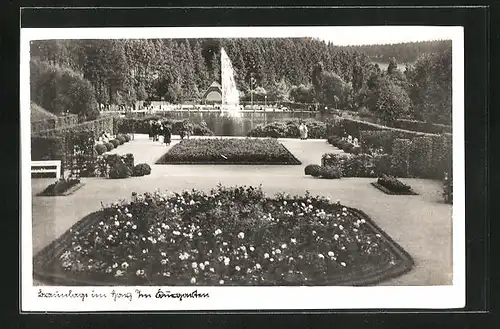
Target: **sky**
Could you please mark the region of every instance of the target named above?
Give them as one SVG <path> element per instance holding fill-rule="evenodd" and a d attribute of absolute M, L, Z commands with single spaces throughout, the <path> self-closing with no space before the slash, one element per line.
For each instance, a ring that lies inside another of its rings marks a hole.
<path fill-rule="evenodd" d="M 349 45 L 389 44 L 397 43 L 423 41 L 440 40 L 452 40 L 452 35 L 449 28 L 443 27 L 401 27 L 376 26 L 372 27 L 336 27 L 332 28 L 331 33 L 321 33 L 314 36 L 320 39 L 331 42 L 336 45 L 344 46 Z"/>

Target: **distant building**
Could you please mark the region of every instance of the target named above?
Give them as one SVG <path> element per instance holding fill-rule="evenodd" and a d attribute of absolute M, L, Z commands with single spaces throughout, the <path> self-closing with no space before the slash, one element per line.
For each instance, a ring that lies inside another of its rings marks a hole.
<path fill-rule="evenodd" d="M 205 92 L 203 96 L 203 100 L 205 104 L 221 104 L 222 102 L 222 91 L 221 86 L 218 82 L 214 81 Z"/>

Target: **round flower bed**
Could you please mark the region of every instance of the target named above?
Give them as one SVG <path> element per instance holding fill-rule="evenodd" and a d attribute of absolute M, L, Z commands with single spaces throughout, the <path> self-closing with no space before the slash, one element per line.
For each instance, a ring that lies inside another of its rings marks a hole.
<path fill-rule="evenodd" d="M 56 283 L 70 285 L 317 285 L 367 285 L 408 271 L 412 265 L 412 259 L 360 211 L 331 203 L 322 197 L 278 195 L 274 198 L 267 198 L 260 188 L 246 187 L 228 188 L 220 187 L 208 194 L 194 190 L 168 196 L 157 193 L 140 196 L 132 203 L 116 203 L 85 218 L 35 257 L 35 276 Z"/>

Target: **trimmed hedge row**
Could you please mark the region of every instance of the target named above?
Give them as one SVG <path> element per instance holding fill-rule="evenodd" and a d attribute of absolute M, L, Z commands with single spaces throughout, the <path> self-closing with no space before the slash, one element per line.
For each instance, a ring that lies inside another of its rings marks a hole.
<path fill-rule="evenodd" d="M 449 125 L 437 124 L 429 123 L 422 121 L 413 120 L 399 119 L 394 122 L 393 125 L 396 128 L 420 132 L 431 133 L 435 134 L 448 133 L 452 133 L 452 127 Z"/>
<path fill-rule="evenodd" d="M 300 122 L 303 121 L 308 129 L 308 138 L 314 139 L 327 138 L 327 127 L 326 123 L 312 119 L 301 120 L 299 119 L 290 119 L 288 120 L 273 122 L 266 125 L 259 125 L 250 131 L 246 136 L 253 137 L 260 137 L 283 138 L 299 138 L 300 134 L 299 130 Z"/>
<path fill-rule="evenodd" d="M 154 121 L 160 120 L 172 126 L 172 135 L 180 135 L 181 131 L 183 130 L 184 126 L 188 124 L 192 126 L 193 130 L 193 135 L 198 136 L 212 136 L 216 134 L 208 128 L 203 126 L 199 124 L 192 123 L 188 120 L 179 120 L 167 119 L 159 117 L 146 117 L 144 118 L 114 118 L 113 129 L 113 133 L 116 134 L 122 133 L 123 134 L 132 133 L 132 132 L 140 134 L 148 134 L 150 129 L 149 125 L 149 121 L 153 120 Z"/>

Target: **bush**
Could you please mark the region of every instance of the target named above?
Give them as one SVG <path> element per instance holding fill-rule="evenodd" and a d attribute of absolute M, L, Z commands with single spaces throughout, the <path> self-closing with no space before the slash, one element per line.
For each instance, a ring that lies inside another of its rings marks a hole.
<path fill-rule="evenodd" d="M 95 149 L 98 155 L 102 155 L 104 153 L 108 151 L 106 145 L 104 144 L 97 144 L 96 146 L 95 144 Z"/>
<path fill-rule="evenodd" d="M 372 156 L 365 154 L 359 154 L 361 155 L 356 155 L 346 158 L 346 160 L 342 162 L 342 166 L 340 167 L 342 172 L 342 176 L 347 177 L 374 177 L 375 175 L 374 165 Z"/>
<path fill-rule="evenodd" d="M 322 166 L 314 164 L 309 164 L 311 165 L 307 165 L 304 170 L 306 176 L 307 175 L 312 175 L 314 171 L 315 172 L 318 172 Z"/>
<path fill-rule="evenodd" d="M 388 130 L 379 130 L 375 131 L 372 130 L 368 131 L 360 131 L 360 137 L 361 143 L 368 149 L 378 149 L 382 148 L 385 153 L 391 154 L 392 152 L 393 141 L 398 134 L 394 131 Z"/>
<path fill-rule="evenodd" d="M 113 139 L 109 141 L 109 142 L 113 144 L 114 148 L 116 148 L 120 145 L 120 141 L 117 139 Z"/>
<path fill-rule="evenodd" d="M 115 147 L 113 143 L 108 142 L 108 143 L 103 144 L 105 145 L 108 152 L 114 149 Z"/>
<path fill-rule="evenodd" d="M 126 154 L 121 156 L 120 158 L 123 162 L 129 169 L 133 170 L 134 166 L 134 155 L 130 153 L 128 153 Z"/>
<path fill-rule="evenodd" d="M 337 167 L 321 167 L 320 173 L 320 177 L 324 179 L 340 179 L 342 176 L 341 170 Z"/>
<path fill-rule="evenodd" d="M 151 168 L 148 164 L 144 163 L 142 163 L 136 165 L 133 170 L 133 175 L 136 176 L 140 176 L 149 175 L 151 172 Z"/>
<path fill-rule="evenodd" d="M 394 142 L 393 148 L 392 167 L 395 175 L 401 177 L 408 177 L 409 175 L 411 142 L 410 140 L 404 139 L 396 139 Z"/>
<path fill-rule="evenodd" d="M 121 146 L 122 145 L 126 142 L 127 142 L 127 141 L 124 135 L 120 134 L 119 135 L 118 134 L 116 138 L 119 142 Z"/>
<path fill-rule="evenodd" d="M 118 179 L 127 178 L 131 176 L 132 175 L 132 171 L 131 170 L 128 166 L 123 163 L 116 163 L 111 169 L 109 173 L 109 177 L 113 179 Z"/>
<path fill-rule="evenodd" d="M 65 168 L 65 150 L 64 139 L 60 137 L 31 137 L 31 161 L 54 160 L 61 160 L 61 169 Z"/>
<path fill-rule="evenodd" d="M 318 166 L 316 167 L 312 167 L 311 170 L 311 174 L 309 174 L 313 177 L 320 177 L 322 172 L 323 167 L 322 166 Z"/>
<path fill-rule="evenodd" d="M 121 135 L 125 138 L 125 142 L 129 142 L 131 140 L 131 136 L 128 134 L 123 134 L 125 135 Z"/>
<path fill-rule="evenodd" d="M 408 192 L 411 188 L 410 186 L 405 184 L 394 177 L 393 176 L 383 175 L 382 177 L 378 178 L 377 183 L 393 192 Z"/>

